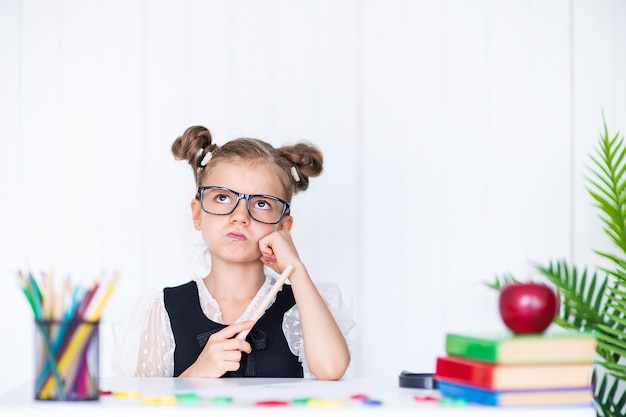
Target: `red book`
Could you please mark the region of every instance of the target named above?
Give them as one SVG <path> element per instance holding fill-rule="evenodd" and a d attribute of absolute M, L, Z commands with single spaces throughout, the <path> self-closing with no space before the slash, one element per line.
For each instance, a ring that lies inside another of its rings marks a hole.
<path fill-rule="evenodd" d="M 435 379 L 446 382 L 459 383 L 495 390 L 550 389 L 580 388 L 589 387 L 591 383 L 592 364 L 549 364 L 527 365 L 506 365 L 474 360 L 450 355 L 443 357 L 438 357 L 436 362 Z"/>

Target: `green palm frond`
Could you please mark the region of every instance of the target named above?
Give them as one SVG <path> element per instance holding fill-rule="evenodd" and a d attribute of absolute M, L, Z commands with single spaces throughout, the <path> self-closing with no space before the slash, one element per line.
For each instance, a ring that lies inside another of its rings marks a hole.
<path fill-rule="evenodd" d="M 514 282 L 518 282 L 518 280 L 510 273 L 508 273 L 501 276 L 496 276 L 493 281 L 486 282 L 484 283 L 486 286 L 499 291 L 499 290 L 503 289 L 501 288 L 508 283 Z"/>
<path fill-rule="evenodd" d="M 626 365 L 622 364 L 622 365 L 609 362 L 599 362 L 598 364 L 606 370 L 608 376 L 613 377 L 610 379 L 615 379 L 621 381 L 626 381 Z"/>
<path fill-rule="evenodd" d="M 612 268 L 598 266 L 598 269 L 614 277 L 619 280 L 626 280 L 626 276 L 624 275 L 626 272 L 626 258 L 624 258 L 614 254 L 597 250 L 594 250 L 594 254 L 595 253 L 608 260 L 612 262 L 613 266 Z"/>
<path fill-rule="evenodd" d="M 596 407 L 598 408 L 599 414 L 605 417 L 622 417 L 626 415 L 626 396 L 619 395 L 620 390 L 624 390 L 620 385 L 620 381 L 612 378 L 606 374 L 602 375 L 599 382 L 598 381 L 597 368 L 592 375 L 592 384 L 594 387 L 594 396 L 596 400 Z"/>
<path fill-rule="evenodd" d="M 557 289 L 560 301 L 560 312 L 555 321 L 561 327 L 585 331 L 594 330 L 599 324 L 603 323 L 602 313 L 605 307 L 604 294 L 608 278 L 598 279 L 597 272 L 593 273 L 589 280 L 587 268 L 583 269 L 581 276 L 575 266 L 570 268 L 565 260 L 550 262 L 547 267 L 535 263 L 535 268 L 551 282 Z"/>
<path fill-rule="evenodd" d="M 561 306 L 559 314 L 555 320 L 556 324 L 564 328 L 586 331 L 593 331 L 598 341 L 597 352 L 602 359 L 600 364 L 610 370 L 611 374 L 620 379 L 626 379 L 626 364 L 618 364 L 619 357 L 626 357 L 626 341 L 625 337 L 626 323 L 626 293 L 622 285 L 618 282 L 608 285 L 608 275 L 599 281 L 595 272 L 588 281 L 588 273 L 586 268 L 579 277 L 576 267 L 569 268 L 566 261 L 560 261 L 555 263 L 551 262 L 547 267 L 536 265 L 538 271 L 557 287 Z"/>
<path fill-rule="evenodd" d="M 604 123 L 604 130 L 596 149 L 597 156 L 589 155 L 593 165 L 590 170 L 593 175 L 585 177 L 591 186 L 587 189 L 601 212 L 600 218 L 605 225 L 604 230 L 616 246 L 621 250 L 622 254 L 626 254 L 626 149 L 623 138 L 619 133 L 610 138 L 606 123 Z M 599 252 L 603 256 L 607 254 Z"/>
<path fill-rule="evenodd" d="M 626 364 L 619 365 L 618 363 L 621 357 L 626 357 L 626 284 L 621 281 L 615 281 L 611 286 L 607 287 L 606 294 L 607 301 L 604 308 L 604 312 L 605 322 L 598 326 L 598 352 L 603 359 L 607 362 L 602 365 L 606 367 L 610 364 L 618 364 L 619 369 L 611 368 L 616 377 L 626 380 Z"/>

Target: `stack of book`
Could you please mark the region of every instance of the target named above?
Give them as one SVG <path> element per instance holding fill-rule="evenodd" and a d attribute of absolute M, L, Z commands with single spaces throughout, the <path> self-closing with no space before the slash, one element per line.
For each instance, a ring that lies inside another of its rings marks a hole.
<path fill-rule="evenodd" d="M 570 332 L 518 335 L 510 334 L 490 336 L 481 336 L 458 334 L 447 334 L 445 343 L 446 355 L 437 358 L 435 374 L 435 378 L 442 397 L 450 398 L 478 404 L 498 406 L 525 405 L 591 405 L 593 400 L 591 377 L 595 357 L 596 339 L 592 334 Z"/>

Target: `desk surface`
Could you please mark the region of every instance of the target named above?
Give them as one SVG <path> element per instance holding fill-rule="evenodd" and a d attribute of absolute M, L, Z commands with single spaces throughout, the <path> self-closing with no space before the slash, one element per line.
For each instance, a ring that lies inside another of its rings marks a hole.
<path fill-rule="evenodd" d="M 213 379 L 153 378 L 100 378 L 100 389 L 106 391 L 136 393 L 138 397 L 123 397 L 112 395 L 102 395 L 98 401 L 77 402 L 37 401 L 33 399 L 33 384 L 24 384 L 0 397 L 0 414 L 7 415 L 4 411 L 10 411 L 10 416 L 23 415 L 69 416 L 94 417 L 119 412 L 132 412 L 135 417 L 161 415 L 171 415 L 173 408 L 184 409 L 184 416 L 206 416 L 209 409 L 227 411 L 229 415 L 261 416 L 296 415 L 313 415 L 322 411 L 317 407 L 296 404 L 291 401 L 300 398 L 314 398 L 328 401 L 317 401 L 318 406 L 336 406 L 328 411 L 343 415 L 371 415 L 375 414 L 396 415 L 416 415 L 442 417 L 475 417 L 492 416 L 515 417 L 527 416 L 530 411 L 534 417 L 596 417 L 592 407 L 485 407 L 469 405 L 442 405 L 435 401 L 423 401 L 428 397 L 437 396 L 437 392 L 433 391 L 398 387 L 398 380 L 349 379 L 340 381 L 322 381 L 307 379 L 274 379 L 252 378 Z M 195 393 L 199 399 L 171 404 L 148 404 L 149 400 L 169 399 L 175 394 Z M 289 406 L 258 406 L 256 401 L 281 400 L 290 402 Z M 359 394 L 380 401 L 382 405 L 369 405 L 352 397 Z M 232 402 L 219 405 L 212 400 L 229 396 Z"/>

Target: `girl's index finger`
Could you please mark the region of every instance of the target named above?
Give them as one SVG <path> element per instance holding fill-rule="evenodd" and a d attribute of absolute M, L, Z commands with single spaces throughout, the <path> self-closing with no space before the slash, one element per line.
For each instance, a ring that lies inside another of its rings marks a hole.
<path fill-rule="evenodd" d="M 241 322 L 232 324 L 219 331 L 214 335 L 219 335 L 219 337 L 225 339 L 229 339 L 241 332 L 252 328 L 255 321 L 249 320 Z"/>

